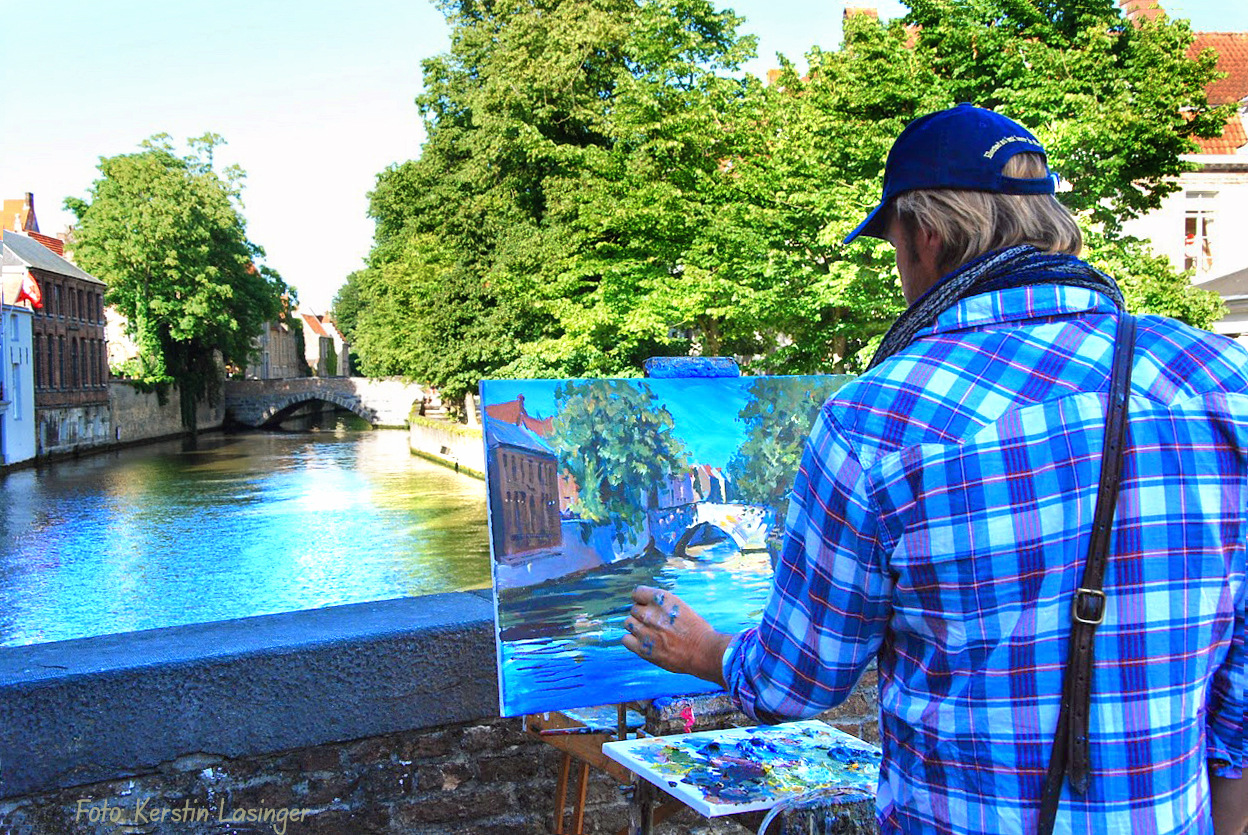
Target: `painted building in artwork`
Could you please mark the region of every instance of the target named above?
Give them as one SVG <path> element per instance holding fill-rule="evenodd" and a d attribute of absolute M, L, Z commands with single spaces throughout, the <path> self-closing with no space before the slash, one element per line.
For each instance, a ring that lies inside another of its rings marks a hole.
<path fill-rule="evenodd" d="M 0 391 L 0 466 L 8 466 L 30 460 L 36 456 L 36 425 L 34 392 L 33 305 L 39 298 L 39 291 L 32 278 L 12 271 L 0 276 Z"/>
<path fill-rule="evenodd" d="M 556 454 L 543 439 L 528 428 L 486 416 L 485 433 L 488 443 L 487 467 L 492 475 L 489 495 L 494 554 L 504 561 L 561 547 L 562 541 Z"/>
<path fill-rule="evenodd" d="M 67 452 L 111 441 L 107 347 L 105 337 L 104 284 L 64 258 L 63 242 L 28 228 L 25 234 L 7 230 L 3 234 L 3 270 L 6 275 L 30 275 L 41 289 L 43 305 L 32 317 L 32 347 L 37 455 Z"/>

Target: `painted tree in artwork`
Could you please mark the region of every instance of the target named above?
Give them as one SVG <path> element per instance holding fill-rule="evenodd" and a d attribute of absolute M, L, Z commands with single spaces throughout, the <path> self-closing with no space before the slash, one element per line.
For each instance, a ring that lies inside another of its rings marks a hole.
<path fill-rule="evenodd" d="M 218 175 L 212 165 L 213 148 L 224 143 L 218 135 L 209 134 L 191 141 L 192 154 L 178 156 L 167 134 L 146 139 L 138 152 L 101 159 L 89 201 L 70 198 L 65 205 L 78 216 L 72 247 L 77 262 L 108 283 L 108 301 L 126 317 L 128 330 L 139 346 L 139 380 L 159 386 L 175 383 L 179 388 L 184 426 L 194 432 L 197 401 L 215 398 L 221 374 L 215 354 L 226 363 L 245 365 L 263 323 L 279 316 L 287 288 L 275 271 L 257 264 L 264 251 L 248 239 L 238 197 L 242 171 L 233 165 Z"/>
<path fill-rule="evenodd" d="M 781 377 L 756 377 L 750 388 L 751 399 L 737 416 L 747 427 L 744 442 L 728 463 L 728 475 L 737 496 L 741 501 L 775 507 L 777 522 L 783 521 L 787 512 L 788 496 L 809 432 L 824 401 L 850 378 L 845 376 L 825 377 L 826 385 L 813 385 L 810 377 Z"/>
<path fill-rule="evenodd" d="M 647 508 L 655 503 L 658 489 L 674 473 L 688 467 L 689 456 L 683 442 L 675 434 L 673 416 L 657 400 L 647 384 L 618 380 L 571 381 L 560 384 L 555 391 L 557 415 L 554 419 L 552 440 L 558 455 L 560 469 L 574 479 L 579 492 L 570 509 L 584 519 L 614 527 L 619 542 L 641 529 Z"/>

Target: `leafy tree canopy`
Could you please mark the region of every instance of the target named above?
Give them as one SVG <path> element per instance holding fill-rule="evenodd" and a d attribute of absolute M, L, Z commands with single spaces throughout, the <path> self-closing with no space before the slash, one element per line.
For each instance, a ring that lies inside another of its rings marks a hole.
<path fill-rule="evenodd" d="M 191 153 L 179 156 L 168 134 L 158 134 L 141 143 L 139 152 L 100 159 L 100 176 L 90 188 L 90 200 L 68 199 L 65 206 L 78 216 L 71 247 L 79 264 L 108 283 L 107 301 L 126 317 L 128 330 L 140 348 L 137 374 L 141 382 L 179 386 L 184 426 L 194 430 L 197 401 L 216 397 L 220 375 L 214 352 L 226 363 L 245 364 L 263 324 L 279 315 L 287 288 L 277 272 L 257 263 L 264 250 L 248 240 L 239 197 L 243 171 L 232 165 L 219 174 L 213 170 L 213 151 L 225 141 L 212 133 L 190 140 Z"/>
<path fill-rule="evenodd" d="M 433 382 L 453 398 L 485 376 L 590 376 L 635 374 L 646 356 L 696 353 L 738 356 L 751 372 L 860 371 L 874 344 L 903 307 L 890 247 L 870 240 L 844 247 L 840 241 L 878 199 L 886 152 L 903 126 L 919 115 L 967 100 L 998 110 L 1030 126 L 1051 150 L 1051 164 L 1071 185 L 1062 196 L 1091 234 L 1089 251 L 1122 282 L 1135 309 L 1173 315 L 1204 326 L 1217 316 L 1218 305 L 1120 231 L 1122 222 L 1154 207 L 1171 191 L 1194 136 L 1217 135 L 1227 113 L 1208 104 L 1202 88 L 1215 76 L 1213 54 L 1187 58 L 1192 36 L 1187 22 L 1165 18 L 1137 25 L 1124 21 L 1113 0 L 910 0 L 908 18 L 884 24 L 863 14 L 846 20 L 844 42 L 834 51 L 812 47 L 805 76 L 782 58 L 779 78 L 766 86 L 739 73 L 755 44 L 735 31 L 741 20 L 703 0 L 548 0 L 516 6 L 449 0 L 441 6 L 453 28 L 451 51 L 425 62 L 425 91 L 417 100 L 429 134 L 419 158 L 382 171 L 370 200 L 378 232 L 368 268 L 351 276 L 336 306 L 367 374 L 401 374 Z"/>

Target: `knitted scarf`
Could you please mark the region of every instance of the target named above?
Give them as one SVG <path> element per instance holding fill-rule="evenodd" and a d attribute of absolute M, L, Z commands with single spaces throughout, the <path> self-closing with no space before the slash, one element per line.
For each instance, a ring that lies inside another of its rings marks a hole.
<path fill-rule="evenodd" d="M 1045 284 L 1059 284 L 1085 288 L 1108 296 L 1120 310 L 1124 307 L 1122 292 L 1112 278 L 1071 255 L 1045 253 L 1030 245 L 1019 245 L 983 254 L 954 271 L 928 290 L 905 311 L 888 330 L 869 365 L 868 370 L 907 347 L 914 339 L 917 333 L 933 324 L 939 315 L 970 296 L 1017 287 Z"/>

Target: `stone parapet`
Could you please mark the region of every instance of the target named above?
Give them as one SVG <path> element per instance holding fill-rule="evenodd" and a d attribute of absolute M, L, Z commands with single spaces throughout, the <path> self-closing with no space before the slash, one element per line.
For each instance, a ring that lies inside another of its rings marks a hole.
<path fill-rule="evenodd" d="M 560 753 L 523 731 L 520 719 L 498 719 L 492 608 L 487 593 L 450 593 L 4 649 L 0 661 L 0 834 L 38 835 L 284 833 L 462 833 L 535 835 L 551 830 Z M 588 783 L 586 833 L 614 833 L 627 823 L 629 807 L 619 784 L 597 771 Z M 875 739 L 875 677 L 869 673 L 848 702 L 824 718 Z M 658 835 L 735 835 L 749 831 L 729 820 L 708 821 L 686 810 L 655 829 Z M 706 709 L 697 722 L 743 721 L 725 710 Z M 867 829 L 814 829 L 827 835 Z"/>

